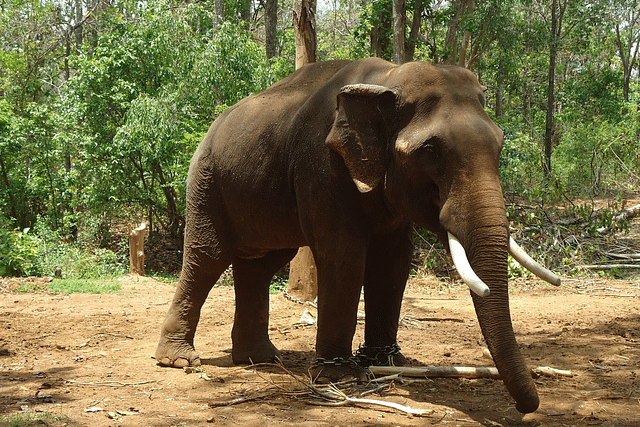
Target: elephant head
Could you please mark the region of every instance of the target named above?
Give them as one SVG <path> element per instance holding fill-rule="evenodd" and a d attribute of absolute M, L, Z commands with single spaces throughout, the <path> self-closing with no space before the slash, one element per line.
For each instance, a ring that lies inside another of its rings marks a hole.
<path fill-rule="evenodd" d="M 338 97 L 338 109 L 326 143 L 343 157 L 353 180 L 361 192 L 380 191 L 389 210 L 435 233 L 441 241 L 451 249 L 453 259 L 462 277 L 470 286 L 479 323 L 495 363 L 508 390 L 516 401 L 518 410 L 524 413 L 535 411 L 540 403 L 537 392 L 514 335 L 509 308 L 507 264 L 509 251 L 527 267 L 559 285 L 559 278 L 533 261 L 517 247 L 510 237 L 502 190 L 499 178 L 499 159 L 504 135 L 484 111 L 484 89 L 470 71 L 457 67 L 437 67 L 423 63 L 410 63 L 392 69 L 376 85 L 358 84 L 343 87 Z"/>

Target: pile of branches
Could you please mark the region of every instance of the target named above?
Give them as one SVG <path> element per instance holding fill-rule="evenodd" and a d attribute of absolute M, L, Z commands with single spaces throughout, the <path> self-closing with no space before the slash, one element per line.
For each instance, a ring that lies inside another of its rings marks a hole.
<path fill-rule="evenodd" d="M 509 209 L 512 236 L 535 258 L 554 271 L 565 274 L 574 274 L 586 271 L 605 270 L 614 271 L 640 268 L 640 236 L 631 234 L 630 221 L 640 214 L 640 205 L 616 209 L 616 204 L 598 208 L 592 203 L 584 203 L 579 205 L 573 204 L 562 207 L 533 207 L 521 204 L 512 204 Z"/>
<path fill-rule="evenodd" d="M 615 275 L 621 270 L 640 269 L 640 234 L 631 228 L 631 220 L 640 215 L 640 205 L 628 207 L 619 206 L 615 203 L 597 208 L 593 202 L 578 204 L 570 202 L 565 206 L 556 206 L 532 205 L 514 201 L 507 206 L 512 236 L 532 257 L 556 273 L 570 275 L 584 272 L 607 271 Z M 442 277 L 455 277 L 455 269 L 449 259 L 444 246 L 429 236 L 422 230 L 416 229 L 414 233 L 416 246 L 413 264 L 414 270 Z"/>

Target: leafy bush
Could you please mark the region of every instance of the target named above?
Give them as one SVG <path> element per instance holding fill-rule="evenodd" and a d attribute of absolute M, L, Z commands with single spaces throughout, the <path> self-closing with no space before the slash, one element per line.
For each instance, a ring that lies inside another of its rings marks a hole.
<path fill-rule="evenodd" d="M 53 275 L 56 267 L 61 268 L 66 278 L 85 279 L 98 279 L 115 277 L 124 274 L 128 271 L 128 259 L 124 254 L 120 255 L 108 249 L 97 248 L 92 250 L 87 250 L 81 247 L 79 243 L 67 243 L 40 218 L 33 229 L 26 229 L 22 231 L 0 229 L 0 276 L 32 276 Z"/>
<path fill-rule="evenodd" d="M 22 231 L 12 231 L 0 229 L 0 276 L 20 276 L 24 274 L 37 274 L 36 258 L 38 254 L 38 239 L 27 232 L 31 231 L 27 228 Z"/>

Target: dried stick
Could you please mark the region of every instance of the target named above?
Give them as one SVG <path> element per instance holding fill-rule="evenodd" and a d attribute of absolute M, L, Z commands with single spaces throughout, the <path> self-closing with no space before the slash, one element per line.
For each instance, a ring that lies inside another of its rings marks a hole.
<path fill-rule="evenodd" d="M 335 386 L 331 386 L 326 394 L 334 396 L 334 398 L 338 402 L 322 403 L 322 405 L 329 406 L 341 406 L 351 404 L 372 404 L 392 408 L 412 415 L 421 416 L 431 414 L 435 411 L 431 410 L 415 409 L 407 406 L 385 401 L 371 399 L 355 398 L 349 397 Z"/>
<path fill-rule="evenodd" d="M 592 270 L 609 270 L 618 268 L 621 269 L 640 269 L 640 264 L 609 264 L 605 265 L 586 265 L 582 266 L 583 269 Z"/>
<path fill-rule="evenodd" d="M 209 402 L 208 406 L 214 408 L 212 407 L 228 406 L 245 402 L 259 399 L 270 396 L 274 394 L 280 390 L 269 390 L 271 391 L 256 394 L 248 396 L 242 396 L 231 400 L 223 401 Z"/>
<path fill-rule="evenodd" d="M 73 385 L 101 386 L 120 387 L 130 386 L 132 387 L 136 386 L 155 382 L 155 380 L 151 380 L 133 383 L 127 383 L 116 381 L 93 382 L 87 383 L 78 382 L 71 380 L 65 380 L 68 384 Z"/>
<path fill-rule="evenodd" d="M 439 367 L 435 366 L 417 367 L 370 366 L 368 371 L 375 375 L 391 375 L 396 374 L 409 377 L 430 378 L 482 378 L 501 379 L 500 375 L 495 367 Z M 558 377 L 558 376 L 569 377 L 573 376 L 572 371 L 554 369 L 549 367 L 538 367 L 531 369 L 532 377 L 537 378 L 541 376 Z"/>
<path fill-rule="evenodd" d="M 555 377 L 573 377 L 572 371 L 568 370 L 563 370 L 547 367 L 540 366 L 536 368 L 531 369 L 532 375 L 535 378 L 542 376 Z"/>

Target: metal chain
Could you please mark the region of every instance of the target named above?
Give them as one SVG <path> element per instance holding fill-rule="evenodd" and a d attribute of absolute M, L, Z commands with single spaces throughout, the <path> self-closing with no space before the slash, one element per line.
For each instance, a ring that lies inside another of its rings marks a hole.
<path fill-rule="evenodd" d="M 400 354 L 401 349 L 397 342 L 391 345 L 380 347 L 370 347 L 365 345 L 361 345 L 356 352 L 355 356 L 360 366 L 366 367 L 381 364 L 381 360 L 386 360 L 386 365 L 392 367 L 394 363 L 393 359 L 395 355 Z M 383 366 L 385 362 L 382 362 Z"/>
<path fill-rule="evenodd" d="M 284 297 L 289 300 L 293 302 L 298 304 L 307 305 L 307 304 L 317 308 L 317 303 L 315 302 L 306 302 L 296 298 L 292 296 L 288 293 L 286 289 L 283 289 L 282 292 Z"/>
<path fill-rule="evenodd" d="M 330 359 L 323 358 L 321 357 L 317 357 L 315 363 L 318 366 L 358 366 L 358 362 L 356 357 L 352 356 L 348 358 L 341 357 L 337 357 Z"/>

